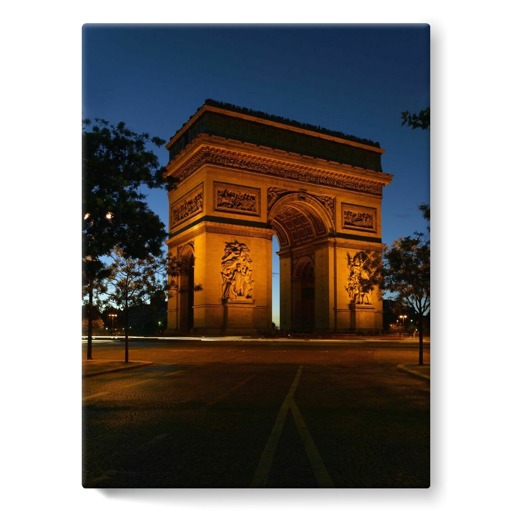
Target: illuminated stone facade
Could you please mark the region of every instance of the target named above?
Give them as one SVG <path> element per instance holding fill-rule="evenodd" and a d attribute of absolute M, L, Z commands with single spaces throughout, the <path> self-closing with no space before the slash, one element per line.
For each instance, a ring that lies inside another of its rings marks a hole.
<path fill-rule="evenodd" d="M 280 247 L 280 329 L 285 332 L 331 332 L 378 331 L 382 329 L 382 303 L 376 291 L 362 290 L 361 283 L 365 276 L 365 254 L 381 248 L 381 207 L 383 187 L 391 182 L 392 176 L 381 171 L 380 160 L 383 150 L 374 143 L 208 100 L 167 144 L 170 155 L 167 173 L 177 179 L 178 186 L 169 193 L 169 253 L 189 259 L 189 271 L 179 278 L 182 291 L 168 301 L 168 332 L 211 334 L 265 334 L 272 330 L 272 236 L 276 234 Z M 202 285 L 201 291 L 193 292 L 194 283 Z"/>

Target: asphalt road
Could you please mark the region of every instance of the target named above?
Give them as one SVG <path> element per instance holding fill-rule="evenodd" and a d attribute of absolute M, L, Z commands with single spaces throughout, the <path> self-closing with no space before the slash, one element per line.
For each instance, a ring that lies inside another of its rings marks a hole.
<path fill-rule="evenodd" d="M 130 360 L 152 361 L 153 365 L 83 379 L 83 486 L 100 488 L 239 488 L 256 487 L 289 488 L 334 487 L 341 488 L 426 488 L 430 481 L 430 432 L 429 383 L 398 370 L 399 365 L 417 361 L 416 348 L 365 345 L 308 343 L 295 344 L 215 343 L 188 342 L 184 343 L 132 343 L 130 349 Z M 124 357 L 120 343 L 94 347 L 93 357 L 108 359 Z"/>

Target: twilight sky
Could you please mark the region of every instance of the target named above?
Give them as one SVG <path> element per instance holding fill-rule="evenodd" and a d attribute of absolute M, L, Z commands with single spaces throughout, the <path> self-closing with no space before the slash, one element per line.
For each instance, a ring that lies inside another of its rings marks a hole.
<path fill-rule="evenodd" d="M 388 244 L 397 238 L 426 228 L 417 205 L 429 201 L 429 131 L 420 131 L 401 126 L 401 111 L 418 112 L 430 103 L 429 26 L 425 25 L 105 25 L 84 25 L 83 32 L 83 117 L 103 118 L 112 122 L 125 121 L 129 128 L 168 140 L 208 98 L 339 131 L 378 142 L 385 151 L 382 160 L 384 172 L 395 175 L 392 184 L 384 189 L 383 210 L 383 242 Z M 167 225 L 167 199 L 164 191 L 148 194 L 149 205 Z M 157 151 L 163 166 L 167 161 L 167 152 L 163 148 Z"/>

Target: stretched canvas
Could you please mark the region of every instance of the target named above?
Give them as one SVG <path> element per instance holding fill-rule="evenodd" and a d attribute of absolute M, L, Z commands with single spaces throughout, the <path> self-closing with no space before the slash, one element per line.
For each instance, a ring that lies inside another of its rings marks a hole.
<path fill-rule="evenodd" d="M 427 24 L 335 25 L 103 25 L 83 25 L 83 324 L 82 349 L 83 457 L 82 485 L 86 488 L 428 488 L 430 484 L 430 167 L 430 28 Z"/>

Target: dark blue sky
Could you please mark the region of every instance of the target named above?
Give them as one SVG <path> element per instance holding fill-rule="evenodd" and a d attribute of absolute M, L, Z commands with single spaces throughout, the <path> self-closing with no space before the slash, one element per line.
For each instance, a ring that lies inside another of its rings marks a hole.
<path fill-rule="evenodd" d="M 394 175 L 393 183 L 384 190 L 383 211 L 383 242 L 389 244 L 397 238 L 426 228 L 417 205 L 429 201 L 429 133 L 401 126 L 401 111 L 418 112 L 430 103 L 429 29 L 427 25 L 106 25 L 84 25 L 83 33 L 83 117 L 100 117 L 112 122 L 125 121 L 131 129 L 169 139 L 208 98 L 218 100 L 377 141 L 385 151 L 382 162 L 384 171 Z M 152 209 L 167 223 L 167 201 L 165 192 L 151 192 L 148 197 Z M 157 150 L 162 164 L 167 162 L 166 150 Z"/>

